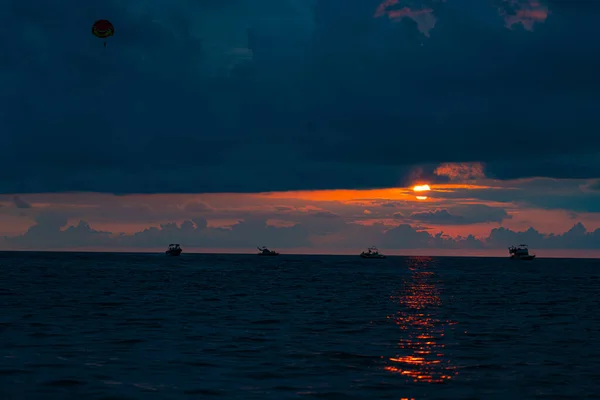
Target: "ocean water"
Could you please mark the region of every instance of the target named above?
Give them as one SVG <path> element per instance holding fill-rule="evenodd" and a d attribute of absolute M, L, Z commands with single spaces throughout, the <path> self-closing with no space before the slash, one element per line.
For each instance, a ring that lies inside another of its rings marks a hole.
<path fill-rule="evenodd" d="M 445 399 L 600 399 L 600 260 L 537 259 L 531 262 L 476 258 L 393 257 L 383 260 L 363 260 L 357 257 L 331 256 L 285 256 L 266 258 L 250 255 L 184 255 L 173 259 L 161 255 L 70 253 L 0 253 L 0 399 L 242 399 Z"/>

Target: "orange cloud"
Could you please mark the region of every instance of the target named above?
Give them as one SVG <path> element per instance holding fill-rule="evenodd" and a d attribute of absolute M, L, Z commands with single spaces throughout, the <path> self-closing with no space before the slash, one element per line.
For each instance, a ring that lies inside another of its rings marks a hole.
<path fill-rule="evenodd" d="M 503 0 L 502 6 L 499 10 L 500 15 L 504 18 L 506 27 L 510 29 L 515 25 L 520 24 L 528 31 L 533 31 L 534 25 L 545 21 L 550 13 L 548 7 L 535 0 Z"/>
<path fill-rule="evenodd" d="M 378 199 L 401 200 L 410 200 L 412 197 L 412 189 L 404 188 L 396 188 L 392 189 L 358 190 L 330 190 L 308 191 L 284 192 L 274 192 L 261 194 L 261 196 L 276 199 L 300 199 L 312 201 L 328 201 L 349 202 L 363 200 Z"/>
<path fill-rule="evenodd" d="M 297 223 L 290 221 L 283 220 L 279 219 L 268 219 L 267 221 L 267 225 L 270 226 L 281 228 L 290 227 L 297 225 Z"/>
<path fill-rule="evenodd" d="M 485 178 L 484 169 L 484 164 L 477 162 L 473 163 L 445 163 L 440 165 L 435 169 L 434 174 L 440 176 L 445 176 L 453 180 L 459 180 L 463 181 L 466 180 L 481 179 Z"/>
<path fill-rule="evenodd" d="M 326 190 L 304 191 L 276 192 L 271 192 L 249 195 L 257 198 L 268 199 L 320 202 L 359 203 L 364 206 L 369 206 L 375 203 L 379 203 L 383 200 L 388 201 L 416 202 L 415 190 L 420 193 L 425 192 L 431 193 L 440 192 L 450 192 L 458 190 L 471 190 L 494 189 L 494 187 L 482 185 L 466 184 L 457 184 L 416 185 L 416 187 L 380 189 L 350 190 Z M 432 199 L 430 196 L 429 200 L 434 201 L 438 201 L 441 199 Z M 297 211 L 302 209 L 296 208 Z"/>
<path fill-rule="evenodd" d="M 408 7 L 404 7 L 399 9 L 393 9 L 391 8 L 399 4 L 399 0 L 384 0 L 377 8 L 374 14 L 374 18 L 386 16 L 390 19 L 398 22 L 404 18 L 409 18 L 416 22 L 419 31 L 426 37 L 430 37 L 430 32 L 435 26 L 437 20 L 433 13 L 433 9 L 429 8 L 413 9 Z"/>

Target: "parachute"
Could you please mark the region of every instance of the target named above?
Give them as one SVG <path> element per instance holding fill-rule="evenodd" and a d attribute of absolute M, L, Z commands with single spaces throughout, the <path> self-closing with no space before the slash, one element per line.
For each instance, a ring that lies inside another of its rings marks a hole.
<path fill-rule="evenodd" d="M 114 26 L 110 21 L 106 20 L 97 20 L 92 27 L 92 34 L 100 39 L 104 39 L 104 47 L 106 47 L 106 38 L 114 35 Z"/>

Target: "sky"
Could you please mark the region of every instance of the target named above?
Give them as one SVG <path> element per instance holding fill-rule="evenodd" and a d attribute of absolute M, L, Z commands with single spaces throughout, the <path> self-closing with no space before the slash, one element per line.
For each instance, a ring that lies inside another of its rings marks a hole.
<path fill-rule="evenodd" d="M 251 252 L 262 244 L 289 253 L 354 253 L 374 244 L 387 254 L 506 255 L 508 245 L 525 243 L 540 256 L 600 256 L 600 54 L 600 3 L 557 0 L 365 0 L 353 2 L 338 0 L 143 0 L 90 2 L 35 0 L 7 0 L 0 5 L 0 21 L 9 33 L 0 38 L 0 249 L 42 250 L 157 251 L 176 241 L 188 252 Z M 116 32 L 106 43 L 90 34 L 97 19 L 110 19 Z M 424 185 L 431 190 L 416 192 L 413 187 Z"/>

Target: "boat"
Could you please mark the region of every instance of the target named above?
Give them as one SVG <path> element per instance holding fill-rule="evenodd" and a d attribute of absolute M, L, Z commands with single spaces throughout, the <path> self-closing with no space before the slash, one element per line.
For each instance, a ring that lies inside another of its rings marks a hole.
<path fill-rule="evenodd" d="M 363 258 L 384 259 L 386 258 L 386 256 L 382 254 L 380 254 L 378 249 L 376 248 L 378 247 L 372 246 L 374 247 L 369 247 L 365 253 L 365 251 L 361 252 L 360 257 Z"/>
<path fill-rule="evenodd" d="M 165 251 L 165 254 L 169 256 L 178 256 L 182 253 L 182 249 L 179 244 L 170 244 L 168 250 Z"/>
<path fill-rule="evenodd" d="M 528 248 L 529 247 L 525 244 L 521 244 L 518 246 L 512 246 L 508 248 L 510 256 L 510 259 L 517 260 L 532 260 L 537 256 L 534 254 L 530 254 Z"/>
<path fill-rule="evenodd" d="M 259 251 L 258 255 L 261 256 L 278 256 L 279 254 L 278 252 L 269 250 L 267 247 L 263 246 L 264 247 L 257 247 L 257 248 Z"/>

